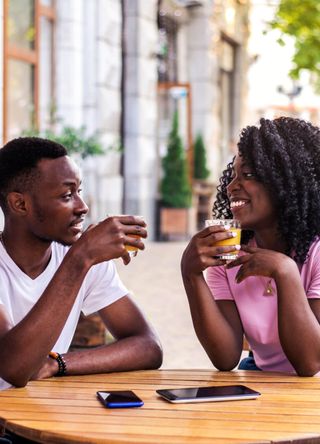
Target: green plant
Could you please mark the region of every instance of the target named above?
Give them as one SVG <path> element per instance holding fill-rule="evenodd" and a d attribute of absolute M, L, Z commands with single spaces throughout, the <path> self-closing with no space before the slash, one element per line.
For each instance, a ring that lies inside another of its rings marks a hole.
<path fill-rule="evenodd" d="M 290 72 L 290 76 L 295 79 L 299 78 L 301 71 L 306 70 L 313 73 L 315 86 L 320 90 L 320 54 L 319 50 L 320 30 L 320 4 L 319 0 L 280 0 L 273 20 L 269 24 L 269 28 L 278 30 L 282 33 L 277 42 L 284 47 L 286 43 L 284 36 L 290 36 L 294 41 L 295 46 L 294 53 L 292 60 L 292 68 Z"/>
<path fill-rule="evenodd" d="M 178 133 L 178 112 L 176 111 L 173 117 L 172 128 L 168 140 L 168 148 L 167 153 L 162 162 L 163 170 L 163 177 L 161 185 L 162 201 L 163 206 L 177 208 L 187 208 L 191 206 L 191 187 L 188 179 L 186 157 L 181 138 Z"/>
<path fill-rule="evenodd" d="M 207 179 L 210 174 L 210 170 L 207 167 L 206 151 L 203 140 L 201 134 L 197 134 L 196 139 L 194 145 L 194 178 L 197 179 Z"/>
<path fill-rule="evenodd" d="M 23 133 L 24 136 L 28 136 L 43 137 L 54 141 L 63 145 L 67 150 L 69 154 L 78 153 L 83 158 L 90 156 L 103 154 L 105 151 L 103 148 L 96 135 L 87 136 L 85 127 L 76 128 L 71 126 L 64 126 L 59 133 L 56 133 L 51 130 L 46 130 L 41 132 L 36 129 L 28 130 Z"/>

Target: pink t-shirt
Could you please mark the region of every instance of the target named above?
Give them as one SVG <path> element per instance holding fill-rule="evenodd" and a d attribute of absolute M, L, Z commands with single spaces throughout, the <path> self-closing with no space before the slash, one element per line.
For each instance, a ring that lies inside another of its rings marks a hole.
<path fill-rule="evenodd" d="M 277 294 L 275 282 L 271 280 L 272 293 L 267 295 L 265 290 L 271 278 L 256 276 L 247 278 L 239 284 L 236 283 L 235 277 L 239 267 L 228 269 L 222 266 L 218 267 L 211 267 L 207 270 L 206 279 L 209 287 L 213 295 L 216 300 L 233 300 L 237 307 L 242 323 L 246 338 L 254 354 L 255 362 L 260 369 L 266 371 L 277 371 L 295 373 L 294 368 L 288 360 L 283 351 L 279 339 L 278 331 L 277 300 Z M 320 241 L 318 240 L 311 245 L 309 252 L 310 255 L 306 263 L 301 267 L 301 277 L 307 298 L 320 298 Z"/>

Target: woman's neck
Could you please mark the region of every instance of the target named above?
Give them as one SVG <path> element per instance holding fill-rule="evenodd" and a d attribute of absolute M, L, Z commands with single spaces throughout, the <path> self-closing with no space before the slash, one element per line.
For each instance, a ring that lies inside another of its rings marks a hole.
<path fill-rule="evenodd" d="M 285 242 L 280 236 L 278 232 L 279 231 L 271 230 L 266 230 L 262 232 L 261 231 L 255 232 L 254 236 L 257 246 L 260 248 L 272 250 L 284 253 L 287 251 L 287 246 Z"/>

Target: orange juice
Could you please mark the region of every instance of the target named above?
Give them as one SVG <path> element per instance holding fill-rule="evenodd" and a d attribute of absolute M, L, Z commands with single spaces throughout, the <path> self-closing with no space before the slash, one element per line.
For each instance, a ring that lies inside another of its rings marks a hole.
<path fill-rule="evenodd" d="M 135 256 L 136 255 L 138 251 L 138 247 L 133 246 L 129 245 L 125 245 L 126 250 L 128 251 L 131 256 Z M 135 238 L 140 239 L 140 236 L 138 235 L 132 234 L 128 234 L 128 236 Z"/>
<path fill-rule="evenodd" d="M 236 234 L 236 236 L 234 237 L 218 241 L 213 246 L 227 246 L 240 245 L 241 241 L 241 230 L 239 221 L 234 219 L 212 219 L 210 220 L 206 220 L 205 223 L 206 227 L 218 225 L 219 226 L 228 226 L 228 230 Z M 226 260 L 232 260 L 237 258 L 238 254 L 238 249 L 230 252 L 222 253 L 214 257 Z"/>
<path fill-rule="evenodd" d="M 236 235 L 235 237 L 222 240 L 216 242 L 215 245 L 220 246 L 228 246 L 240 244 L 241 240 L 241 229 L 239 228 L 230 228 L 229 232 L 230 231 L 236 233 Z"/>

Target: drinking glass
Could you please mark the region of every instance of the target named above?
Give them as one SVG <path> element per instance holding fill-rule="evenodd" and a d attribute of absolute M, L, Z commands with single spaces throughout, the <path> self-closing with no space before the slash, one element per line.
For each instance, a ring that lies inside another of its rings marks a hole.
<path fill-rule="evenodd" d="M 129 245 L 125 245 L 126 250 L 128 251 L 129 255 L 131 258 L 136 256 L 139 250 L 138 247 L 133 246 Z M 139 239 L 142 237 L 137 234 L 127 234 L 128 236 Z M 140 216 L 134 216 L 142 219 L 143 219 L 143 217 L 139 215 Z"/>
<path fill-rule="evenodd" d="M 226 246 L 239 245 L 241 241 L 241 229 L 240 222 L 235 219 L 212 219 L 204 221 L 206 227 L 218 225 L 219 226 L 225 226 L 229 227 L 228 230 L 233 232 L 236 234 L 235 237 L 230 238 L 218 241 L 213 245 L 218 246 Z M 230 252 L 220 254 L 214 257 L 225 260 L 233 260 L 237 258 L 239 251 L 235 250 Z"/>

